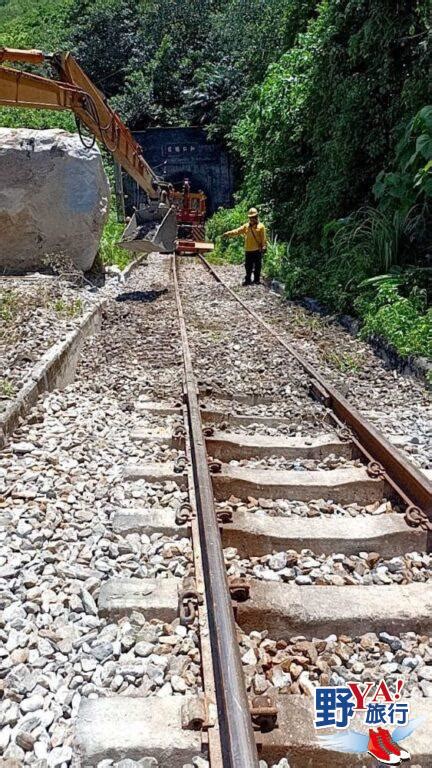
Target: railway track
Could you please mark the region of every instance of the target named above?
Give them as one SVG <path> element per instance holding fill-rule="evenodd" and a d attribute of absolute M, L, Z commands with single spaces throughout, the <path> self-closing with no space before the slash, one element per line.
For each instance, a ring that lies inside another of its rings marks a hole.
<path fill-rule="evenodd" d="M 312 697 L 315 685 L 342 685 L 349 680 L 405 679 L 404 695 L 415 703 L 415 714 L 432 715 L 432 600 L 428 518 L 431 502 L 429 481 L 376 433 L 321 376 L 289 349 L 201 261 L 164 259 L 139 270 L 108 316 L 104 334 L 89 344 L 73 385 L 40 404 L 6 450 L 6 529 L 12 558 L 0 573 L 6 584 L 4 629 L 7 652 L 3 657 L 3 720 L 8 736 L 1 745 L 4 758 L 25 764 L 123 766 L 202 766 L 240 768 L 262 765 L 298 766 L 359 765 L 357 757 L 319 748 L 313 728 Z M 413 760 L 424 768 L 432 763 L 432 746 L 427 728 L 420 728 L 410 741 Z M 16 556 L 27 535 L 28 559 Z"/>

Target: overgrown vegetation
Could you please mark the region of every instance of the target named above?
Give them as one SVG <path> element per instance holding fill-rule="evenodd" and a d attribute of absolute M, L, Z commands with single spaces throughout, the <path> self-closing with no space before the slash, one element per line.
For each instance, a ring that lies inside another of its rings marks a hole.
<path fill-rule="evenodd" d="M 380 286 L 372 299 L 364 301 L 363 313 L 364 323 L 362 330 L 362 334 L 364 338 L 377 335 L 386 338 L 399 353 L 404 356 L 413 355 L 432 357 L 432 308 L 427 309 L 425 293 L 414 287 L 408 296 L 402 296 L 396 285 L 387 283 Z"/>
<path fill-rule="evenodd" d="M 82 314 L 84 308 L 83 303 L 81 299 L 76 299 L 66 300 L 62 298 L 57 298 L 53 303 L 53 308 L 56 313 L 63 317 L 68 318 L 73 318 L 77 316 Z"/>
<path fill-rule="evenodd" d="M 5 324 L 10 322 L 13 318 L 15 314 L 18 302 L 17 294 L 12 290 L 5 290 L 0 293 L 0 318 Z"/>
<path fill-rule="evenodd" d="M 237 165 L 239 184 L 235 209 L 217 212 L 208 226 L 208 235 L 216 240 L 215 259 L 242 260 L 241 241 L 220 241 L 220 233 L 241 223 L 250 204 L 259 206 L 272 234 L 266 261 L 267 273 L 284 281 L 289 296 L 313 295 L 334 311 L 358 313 L 364 320 L 364 333 L 383 334 L 403 354 L 430 354 L 431 222 L 432 115 L 430 85 L 431 0 L 248 0 L 83 0 L 8 0 L 0 4 L 0 45 L 70 49 L 133 130 L 160 125 L 203 125 L 210 135 L 228 144 Z M 1 110 L 0 124 L 74 128 L 71 115 Z M 124 264 L 125 254 L 114 247 L 119 235 L 115 221 L 111 216 L 101 248 L 105 261 Z"/>
<path fill-rule="evenodd" d="M 389 340 L 401 354 L 431 354 L 432 318 L 428 309 L 431 293 L 432 108 L 424 103 L 429 94 L 430 26 L 431 2 L 391 3 L 384 0 L 353 2 L 349 0 L 324 0 L 316 4 L 305 31 L 299 30 L 294 43 L 267 71 L 264 81 L 250 90 L 248 107 L 230 132 L 230 142 L 242 158 L 243 181 L 238 197 L 239 205 L 231 214 L 218 211 L 216 223 L 237 218 L 237 213 L 252 204 L 260 205 L 273 232 L 284 242 L 275 263 L 270 257 L 272 275 L 276 270 L 290 297 L 312 295 L 337 312 L 357 311 L 364 318 L 364 334 L 380 334 Z M 232 259 L 232 246 L 218 242 L 217 249 Z"/>
<path fill-rule="evenodd" d="M 0 47 L 8 47 L 28 49 L 39 48 L 48 52 L 55 51 L 62 48 L 67 30 L 66 20 L 72 0 L 8 0 L 0 5 Z M 56 127 L 71 131 L 75 130 L 75 122 L 73 116 L 67 112 L 55 112 L 48 110 L 5 108 L 0 108 L 0 127 L 25 127 L 37 129 L 43 129 Z M 46 75 L 49 70 L 45 69 Z"/>
<path fill-rule="evenodd" d="M 5 378 L 0 378 L 0 399 L 11 399 L 15 392 L 15 388 L 13 384 L 9 380 Z"/>
<path fill-rule="evenodd" d="M 344 352 L 338 352 L 334 350 L 324 350 L 323 359 L 333 367 L 335 367 L 343 373 L 357 373 L 361 370 L 364 361 L 361 355 L 352 354 Z"/>
<path fill-rule="evenodd" d="M 105 226 L 101 241 L 99 250 L 102 261 L 105 265 L 116 265 L 123 270 L 131 260 L 131 253 L 124 249 L 118 247 L 117 244 L 121 238 L 124 229 L 124 225 L 118 223 L 113 206 L 112 205 L 107 223 Z"/>

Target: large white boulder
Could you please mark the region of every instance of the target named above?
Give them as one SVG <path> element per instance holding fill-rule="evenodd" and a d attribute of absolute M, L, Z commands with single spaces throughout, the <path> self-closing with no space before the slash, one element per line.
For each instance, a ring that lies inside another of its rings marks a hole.
<path fill-rule="evenodd" d="M 78 136 L 59 129 L 45 130 L 13 129 L 0 128 L 0 273 L 21 273 L 45 267 L 47 256 L 64 254 L 66 260 L 82 271 L 90 269 L 97 253 L 103 227 L 108 215 L 110 190 L 99 150 L 96 145 L 91 149 L 84 148 Z"/>

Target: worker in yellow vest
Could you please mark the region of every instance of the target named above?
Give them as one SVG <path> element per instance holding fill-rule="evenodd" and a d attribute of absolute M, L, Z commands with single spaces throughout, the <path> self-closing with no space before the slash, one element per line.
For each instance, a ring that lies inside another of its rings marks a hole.
<path fill-rule="evenodd" d="M 251 277 L 253 273 L 253 284 L 260 284 L 260 278 L 262 263 L 262 258 L 267 246 L 267 242 L 266 227 L 259 220 L 259 215 L 256 208 L 251 208 L 248 212 L 248 222 L 241 226 L 233 230 L 224 233 L 222 237 L 232 237 L 243 236 L 245 241 L 245 265 L 246 275 L 242 285 L 246 286 L 252 283 Z"/>

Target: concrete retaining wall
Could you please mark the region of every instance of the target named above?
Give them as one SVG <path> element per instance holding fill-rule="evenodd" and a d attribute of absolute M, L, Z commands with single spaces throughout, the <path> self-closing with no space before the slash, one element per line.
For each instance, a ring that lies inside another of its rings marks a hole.
<path fill-rule="evenodd" d="M 53 345 L 36 364 L 18 394 L 8 406 L 0 418 L 0 448 L 5 445 L 9 437 L 34 405 L 41 394 L 46 391 L 51 391 L 56 388 L 63 387 L 72 381 L 82 347 L 86 338 L 100 331 L 102 311 L 107 299 L 103 299 L 84 314 L 79 326 L 70 333 L 64 340 Z"/>

